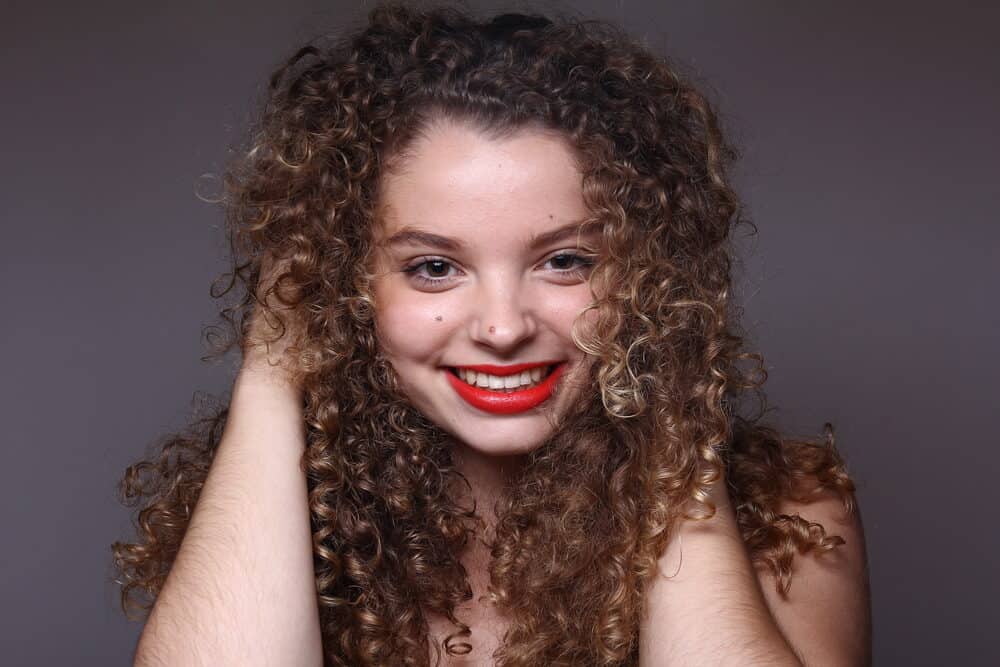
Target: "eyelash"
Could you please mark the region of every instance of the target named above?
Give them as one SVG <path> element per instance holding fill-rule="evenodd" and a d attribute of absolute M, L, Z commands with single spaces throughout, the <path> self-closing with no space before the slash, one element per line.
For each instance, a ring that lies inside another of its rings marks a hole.
<path fill-rule="evenodd" d="M 403 272 L 409 275 L 410 279 L 418 285 L 426 287 L 438 287 L 450 281 L 452 277 L 429 278 L 418 273 L 421 268 L 431 264 L 442 264 L 448 267 L 453 267 L 452 263 L 444 258 L 434 257 L 424 257 L 404 268 Z M 559 252 L 546 259 L 545 263 L 561 257 L 567 257 L 575 260 L 579 263 L 575 268 L 558 270 L 557 273 L 564 276 L 583 277 L 588 269 L 593 266 L 594 262 L 590 255 L 580 254 L 573 252 Z"/>

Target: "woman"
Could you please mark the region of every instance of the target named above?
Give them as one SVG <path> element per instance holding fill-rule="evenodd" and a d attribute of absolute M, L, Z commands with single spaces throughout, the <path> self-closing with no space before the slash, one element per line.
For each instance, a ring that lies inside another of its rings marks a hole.
<path fill-rule="evenodd" d="M 740 398 L 764 382 L 761 358 L 742 351 L 730 295 L 730 228 L 739 221 L 739 204 L 726 176 L 732 157 L 710 104 L 666 63 L 607 24 L 507 14 L 482 23 L 452 9 L 421 11 L 386 5 L 373 10 L 365 29 L 330 46 L 306 46 L 271 78 L 270 96 L 251 146 L 227 177 L 235 279 L 247 289 L 239 304 L 222 312 L 233 328 L 244 357 L 229 404 L 190 432 L 169 439 L 158 459 L 130 467 L 122 484 L 126 501 L 142 505 L 138 543 L 114 545 L 125 609 L 141 590 L 156 600 L 137 649 L 136 664 L 575 665 L 864 664 L 870 643 L 863 536 L 850 481 L 828 431 L 823 443 L 788 439 L 755 418 L 737 415 Z M 756 359 L 756 373 L 738 365 Z"/>

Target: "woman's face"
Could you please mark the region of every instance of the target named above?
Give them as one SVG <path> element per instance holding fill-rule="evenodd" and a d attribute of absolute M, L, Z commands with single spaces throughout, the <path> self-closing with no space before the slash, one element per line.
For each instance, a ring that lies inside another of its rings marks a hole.
<path fill-rule="evenodd" d="M 475 129 L 449 121 L 432 127 L 408 149 L 408 158 L 382 182 L 374 290 L 378 339 L 405 392 L 417 409 L 468 447 L 489 455 L 521 454 L 538 447 L 552 432 L 544 410 L 560 414 L 581 390 L 574 381 L 585 357 L 571 339 L 573 321 L 593 299 L 587 281 L 598 237 L 595 229 L 581 231 L 580 223 L 589 215 L 583 200 L 581 174 L 575 166 L 569 146 L 558 136 L 528 129 L 503 139 L 490 139 Z"/>

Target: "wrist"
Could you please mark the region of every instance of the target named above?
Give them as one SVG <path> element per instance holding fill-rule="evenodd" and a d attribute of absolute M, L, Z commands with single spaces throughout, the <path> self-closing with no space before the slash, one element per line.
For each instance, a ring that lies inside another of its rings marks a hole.
<path fill-rule="evenodd" d="M 238 389 L 254 391 L 260 390 L 283 395 L 300 403 L 302 396 L 302 389 L 289 372 L 282 365 L 270 363 L 267 359 L 259 360 L 245 359 L 237 374 L 234 386 L 234 392 Z"/>

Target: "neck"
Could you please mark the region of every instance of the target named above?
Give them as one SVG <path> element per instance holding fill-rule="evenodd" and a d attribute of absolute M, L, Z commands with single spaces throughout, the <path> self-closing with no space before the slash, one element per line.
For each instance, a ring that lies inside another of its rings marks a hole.
<path fill-rule="evenodd" d="M 456 441 L 453 445 L 453 460 L 456 467 L 468 480 L 471 490 L 463 488 L 461 497 L 475 499 L 476 510 L 486 523 L 488 530 L 495 525 L 496 517 L 493 506 L 502 496 L 505 483 L 510 477 L 520 470 L 526 460 L 526 456 L 522 454 L 496 456 L 477 451 L 460 442 Z"/>

